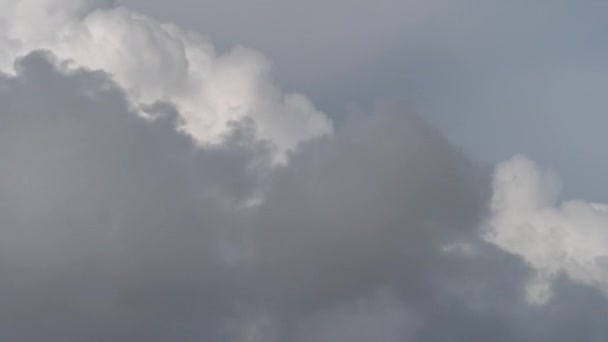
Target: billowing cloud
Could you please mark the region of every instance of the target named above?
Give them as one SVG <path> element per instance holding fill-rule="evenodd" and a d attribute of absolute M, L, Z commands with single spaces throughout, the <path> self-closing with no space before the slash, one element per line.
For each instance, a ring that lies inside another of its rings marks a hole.
<path fill-rule="evenodd" d="M 507 341 L 529 339 L 554 342 L 560 335 L 587 338 L 607 336 L 594 322 L 608 310 L 607 303 L 569 283 L 557 287 L 555 298 L 542 307 L 531 307 L 523 297 L 529 271 L 518 257 L 504 253 L 479 239 L 479 228 L 489 192 L 486 173 L 414 115 L 409 114 L 398 104 L 377 106 L 373 115 L 355 115 L 332 136 L 307 143 L 283 167 L 272 166 L 272 148 L 256 139 L 249 125 L 236 126 L 231 135 L 218 145 L 202 147 L 175 129 L 179 119 L 171 107 L 156 106 L 157 120 L 146 120 L 129 111 L 129 98 L 105 73 L 62 69 L 51 56 L 38 52 L 18 61 L 16 76 L 2 76 L 0 83 L 0 269 L 3 281 L 0 286 L 1 339 L 14 340 L 78 341 L 96 339 L 119 341 L 186 341 L 194 339 L 241 342 L 269 341 L 290 342 L 357 340 L 393 341 L 482 340 Z"/>
<path fill-rule="evenodd" d="M 604 319 L 608 313 L 604 289 L 604 206 L 582 202 L 559 203 L 559 181 L 521 156 L 499 165 L 493 177 L 489 169 L 469 158 L 401 101 L 381 101 L 369 110 L 354 111 L 335 127 L 303 97 L 282 94 L 268 75 L 268 63 L 259 54 L 241 47 L 219 55 L 205 38 L 105 1 L 49 1 L 1 1 L 0 45 L 7 47 L 0 82 L 0 318 L 0 341 L 228 341 L 232 342 L 415 341 L 604 341 L 608 335 Z"/>
<path fill-rule="evenodd" d="M 2 339 L 73 341 L 101 337 L 114 340 L 189 340 L 198 336 L 210 340 L 254 341 L 274 335 L 277 341 L 357 336 L 360 322 L 370 320 L 367 335 L 388 328 L 394 336 L 414 335 L 419 323 L 416 300 L 435 297 L 433 290 L 424 286 L 437 276 L 429 266 L 443 264 L 442 244 L 474 237 L 485 192 L 475 167 L 414 115 L 401 115 L 400 107 L 379 108 L 376 115 L 356 117 L 335 136 L 308 143 L 285 167 L 271 167 L 272 148 L 254 138 L 249 126 L 239 126 L 221 144 L 201 148 L 175 129 L 178 120 L 170 107 L 156 109 L 159 119 L 150 121 L 130 113 L 128 96 L 104 73 L 61 69 L 52 57 L 37 52 L 18 62 L 16 76 L 3 76 L 0 82 L 0 215 L 2 222 L 0 245 L 2 315 L 8 318 L 0 331 Z M 250 204 L 263 191 L 262 202 Z"/>
<path fill-rule="evenodd" d="M 528 287 L 528 300 L 533 303 L 543 304 L 550 298 L 552 281 L 563 275 L 583 284 L 595 287 L 608 294 L 608 211 L 605 205 L 576 200 L 560 202 L 558 197 L 561 185 L 555 174 L 543 170 L 533 162 L 522 156 L 518 156 L 497 166 L 493 181 L 492 214 L 485 235 L 486 239 L 509 252 L 521 256 L 537 272 Z"/>
<path fill-rule="evenodd" d="M 606 201 L 605 176 L 608 172 L 608 162 L 602 149 L 593 147 L 604 145 L 607 121 L 604 89 L 608 89 L 608 52 L 603 35 L 608 29 L 608 2 L 600 1 L 573 2 L 567 1 L 487 0 L 316 0 L 296 1 L 270 0 L 119 0 L 143 12 L 211 35 L 218 46 L 225 48 L 237 43 L 255 47 L 271 58 L 276 66 L 276 76 L 287 88 L 302 91 L 338 123 L 350 103 L 371 104 L 379 97 L 390 95 L 403 97 L 427 120 L 441 129 L 451 142 L 466 149 L 472 157 L 491 163 L 499 162 L 519 153 L 553 167 L 565 181 L 564 193 L 569 197 Z"/>
<path fill-rule="evenodd" d="M 17 63 L 18 76 L 0 79 L 0 216 L 2 221 L 0 251 L 2 282 L 0 293 L 4 306 L 1 338 L 9 340 L 31 340 L 68 341 L 105 339 L 110 340 L 173 340 L 200 335 L 213 325 L 211 314 L 230 303 L 224 267 L 233 257 L 227 248 L 231 230 L 239 227 L 249 214 L 246 203 L 255 195 L 267 168 L 262 161 L 270 157 L 268 148 L 253 141 L 246 128 L 239 129 L 218 148 L 197 149 L 190 139 L 175 130 L 176 118 L 169 111 L 156 121 L 147 121 L 130 112 L 127 98 L 105 74 L 76 71 L 66 74 L 56 69 L 44 55 L 34 54 Z"/>
<path fill-rule="evenodd" d="M 107 72 L 125 90 L 132 105 L 143 113 L 146 107 L 161 102 L 167 102 L 176 106 L 181 117 L 182 128 L 202 144 L 217 144 L 228 135 L 233 122 L 252 121 L 255 125 L 258 137 L 277 145 L 279 162 L 284 159 L 286 151 L 293 149 L 302 141 L 332 132 L 332 125 L 325 115 L 316 109 L 305 96 L 297 94 L 284 94 L 273 82 L 268 61 L 256 51 L 238 46 L 224 54 L 218 54 L 209 39 L 196 33 L 185 31 L 174 25 L 161 22 L 123 7 L 116 7 L 104 0 L 7 0 L 1 3 L 0 28 L 4 31 L 1 49 L 0 70 L 10 73 L 15 59 L 37 49 L 47 49 L 67 62 L 67 68 L 83 67 Z"/>

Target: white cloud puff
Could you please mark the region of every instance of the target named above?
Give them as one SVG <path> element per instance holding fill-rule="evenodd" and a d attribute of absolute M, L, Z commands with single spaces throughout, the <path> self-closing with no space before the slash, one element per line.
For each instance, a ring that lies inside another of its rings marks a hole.
<path fill-rule="evenodd" d="M 262 55 L 251 49 L 237 47 L 224 54 L 218 54 L 213 45 L 207 38 L 121 7 L 117 7 L 100 0 L 0 0 L 0 22 L 0 47 L 5 52 L 0 59 L 0 70 L 12 74 L 15 59 L 37 49 L 49 50 L 63 60 L 69 60 L 68 68 L 83 67 L 107 72 L 122 87 L 126 90 L 133 107 L 145 114 L 145 106 L 160 102 L 174 103 L 181 115 L 182 128 L 201 144 L 217 144 L 227 136 L 234 122 L 247 121 L 255 125 L 258 137 L 275 145 L 278 151 L 277 160 L 284 160 L 286 151 L 294 149 L 300 142 L 333 132 L 332 125 L 329 119 L 304 96 L 297 94 L 285 94 L 275 85 L 270 73 L 270 64 Z"/>
<path fill-rule="evenodd" d="M 577 200 L 560 202 L 558 198 L 561 186 L 558 178 L 552 173 L 541 169 L 533 162 L 522 156 L 517 156 L 498 165 L 495 171 L 493 183 L 493 195 L 491 203 L 491 217 L 484 237 L 488 241 L 511 253 L 521 256 L 536 272 L 535 277 L 528 283 L 527 298 L 530 303 L 543 304 L 551 297 L 551 282 L 557 277 L 563 275 L 578 283 L 594 287 L 608 294 L 608 213 L 603 205 Z"/>

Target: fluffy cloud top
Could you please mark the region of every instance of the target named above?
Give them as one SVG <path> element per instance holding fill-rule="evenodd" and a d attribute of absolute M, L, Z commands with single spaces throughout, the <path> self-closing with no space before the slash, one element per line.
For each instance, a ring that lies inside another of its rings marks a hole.
<path fill-rule="evenodd" d="M 494 177 L 491 207 L 492 215 L 485 238 L 505 250 L 523 257 L 537 273 L 528 286 L 528 300 L 533 303 L 545 303 L 549 298 L 551 281 L 562 274 L 582 284 L 596 287 L 608 294 L 608 213 L 605 206 L 580 200 L 559 202 L 560 182 L 554 174 L 543 170 L 533 162 L 522 156 L 518 156 L 497 166 Z"/>
<path fill-rule="evenodd" d="M 127 93 L 132 106 L 144 113 L 147 106 L 163 101 L 175 105 L 181 117 L 182 128 L 202 144 L 217 144 L 228 135 L 233 122 L 252 121 L 259 137 L 274 144 L 278 150 L 277 161 L 284 161 L 286 151 L 294 149 L 300 142 L 332 132 L 332 125 L 325 115 L 316 109 L 306 97 L 298 94 L 284 94 L 273 82 L 268 61 L 254 50 L 238 47 L 224 54 L 218 54 L 212 44 L 207 38 L 121 7 L 112 6 L 105 1 L 85 0 L 6 0 L 1 3 L 0 28 L 3 38 L 0 42 L 3 53 L 0 59 L 0 70 L 11 73 L 16 58 L 38 49 L 49 50 L 62 59 L 69 60 L 68 68 L 83 67 L 107 72 Z"/>

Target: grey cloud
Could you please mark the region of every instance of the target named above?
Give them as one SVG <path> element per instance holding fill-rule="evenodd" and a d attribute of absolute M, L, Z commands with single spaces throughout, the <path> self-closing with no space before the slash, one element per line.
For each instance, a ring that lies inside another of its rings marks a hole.
<path fill-rule="evenodd" d="M 80 71 L 66 75 L 54 69 L 44 57 L 36 53 L 19 62 L 17 78 L 3 78 L 0 85 L 1 121 L 0 144 L 2 223 L 3 307 L 2 339 L 63 341 L 96 340 L 98 335 L 108 340 L 170 340 L 189 339 L 210 328 L 211 322 L 200 318 L 221 313 L 226 278 L 218 242 L 231 227 L 240 225 L 247 215 L 241 212 L 242 202 L 254 195 L 263 171 L 258 166 L 267 154 L 264 147 L 248 141 L 246 134 L 217 149 L 198 150 L 190 139 L 176 132 L 173 115 L 149 123 L 128 110 L 124 96 L 103 74 Z"/>
<path fill-rule="evenodd" d="M 0 77 L 0 275 L 0 338 L 4 340 L 50 341 L 159 341 L 310 342 L 360 339 L 367 341 L 520 341 L 599 340 L 608 334 L 597 322 L 607 311 L 606 301 L 592 289 L 570 283 L 567 279 L 556 281 L 553 299 L 542 307 L 531 307 L 525 300 L 525 286 L 530 272 L 522 261 L 483 242 L 477 235 L 491 191 L 488 169 L 473 162 L 399 102 L 382 103 L 369 114 L 353 114 L 334 135 L 303 143 L 284 166 L 272 166 L 269 146 L 256 141 L 248 123 L 235 123 L 233 134 L 221 145 L 201 148 L 175 129 L 177 115 L 169 104 L 157 104 L 158 119 L 145 120 L 130 111 L 124 93 L 101 72 L 62 70 L 52 56 L 37 52 L 19 61 L 15 77 Z"/>
<path fill-rule="evenodd" d="M 349 286 L 377 286 L 396 276 L 392 270 L 400 268 L 407 269 L 412 255 L 424 259 L 432 255 L 439 244 L 474 234 L 483 203 L 484 191 L 481 173 L 437 134 L 414 116 L 402 113 L 400 107 L 377 109 L 377 115 L 353 119 L 334 138 L 309 144 L 301 153 L 293 158 L 287 168 L 275 174 L 274 185 L 260 209 L 258 224 L 262 258 L 268 260 L 269 267 L 280 279 L 304 283 L 312 281 L 315 286 L 308 289 L 315 297 L 322 293 L 346 293 Z M 301 272 L 293 268 L 293 264 L 303 266 Z M 291 290 L 299 285 L 285 286 Z M 307 269 L 312 265 L 319 269 Z"/>

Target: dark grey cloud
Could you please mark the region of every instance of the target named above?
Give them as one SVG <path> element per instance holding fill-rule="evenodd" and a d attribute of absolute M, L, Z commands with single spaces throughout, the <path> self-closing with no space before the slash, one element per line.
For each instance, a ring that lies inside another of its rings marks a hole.
<path fill-rule="evenodd" d="M 229 230 L 240 225 L 247 215 L 242 204 L 255 194 L 265 171 L 257 166 L 268 156 L 263 145 L 252 143 L 245 132 L 236 135 L 220 148 L 198 150 L 189 138 L 177 133 L 172 114 L 149 123 L 130 111 L 124 96 L 104 74 L 79 71 L 67 74 L 58 71 L 39 53 L 19 61 L 18 77 L 2 79 L 0 88 L 1 118 L 0 179 L 3 224 L 1 247 L 3 280 L 1 295 L 4 304 L 2 340 L 95 341 L 99 336 L 109 340 L 188 340 L 211 329 L 213 316 L 222 314 L 226 278 L 219 242 Z"/>
<path fill-rule="evenodd" d="M 255 124 L 235 123 L 231 135 L 220 145 L 201 148 L 175 129 L 177 115 L 168 104 L 156 105 L 157 120 L 146 120 L 131 112 L 124 93 L 104 73 L 81 70 L 64 71 L 52 56 L 38 52 L 19 60 L 16 75 L 0 77 L 0 275 L 0 337 L 4 340 L 44 341 L 233 341 L 237 342 L 402 341 L 480 340 L 497 341 L 601 341 L 608 333 L 600 322 L 608 307 L 601 294 L 563 279 L 555 285 L 554 296 L 544 307 L 532 306 L 525 301 L 525 285 L 530 272 L 521 261 L 483 242 L 478 236 L 490 190 L 488 169 L 470 160 L 400 102 L 381 103 L 369 113 L 353 113 L 335 134 L 300 145 L 284 166 L 271 166 L 272 150 L 254 138 Z"/>

